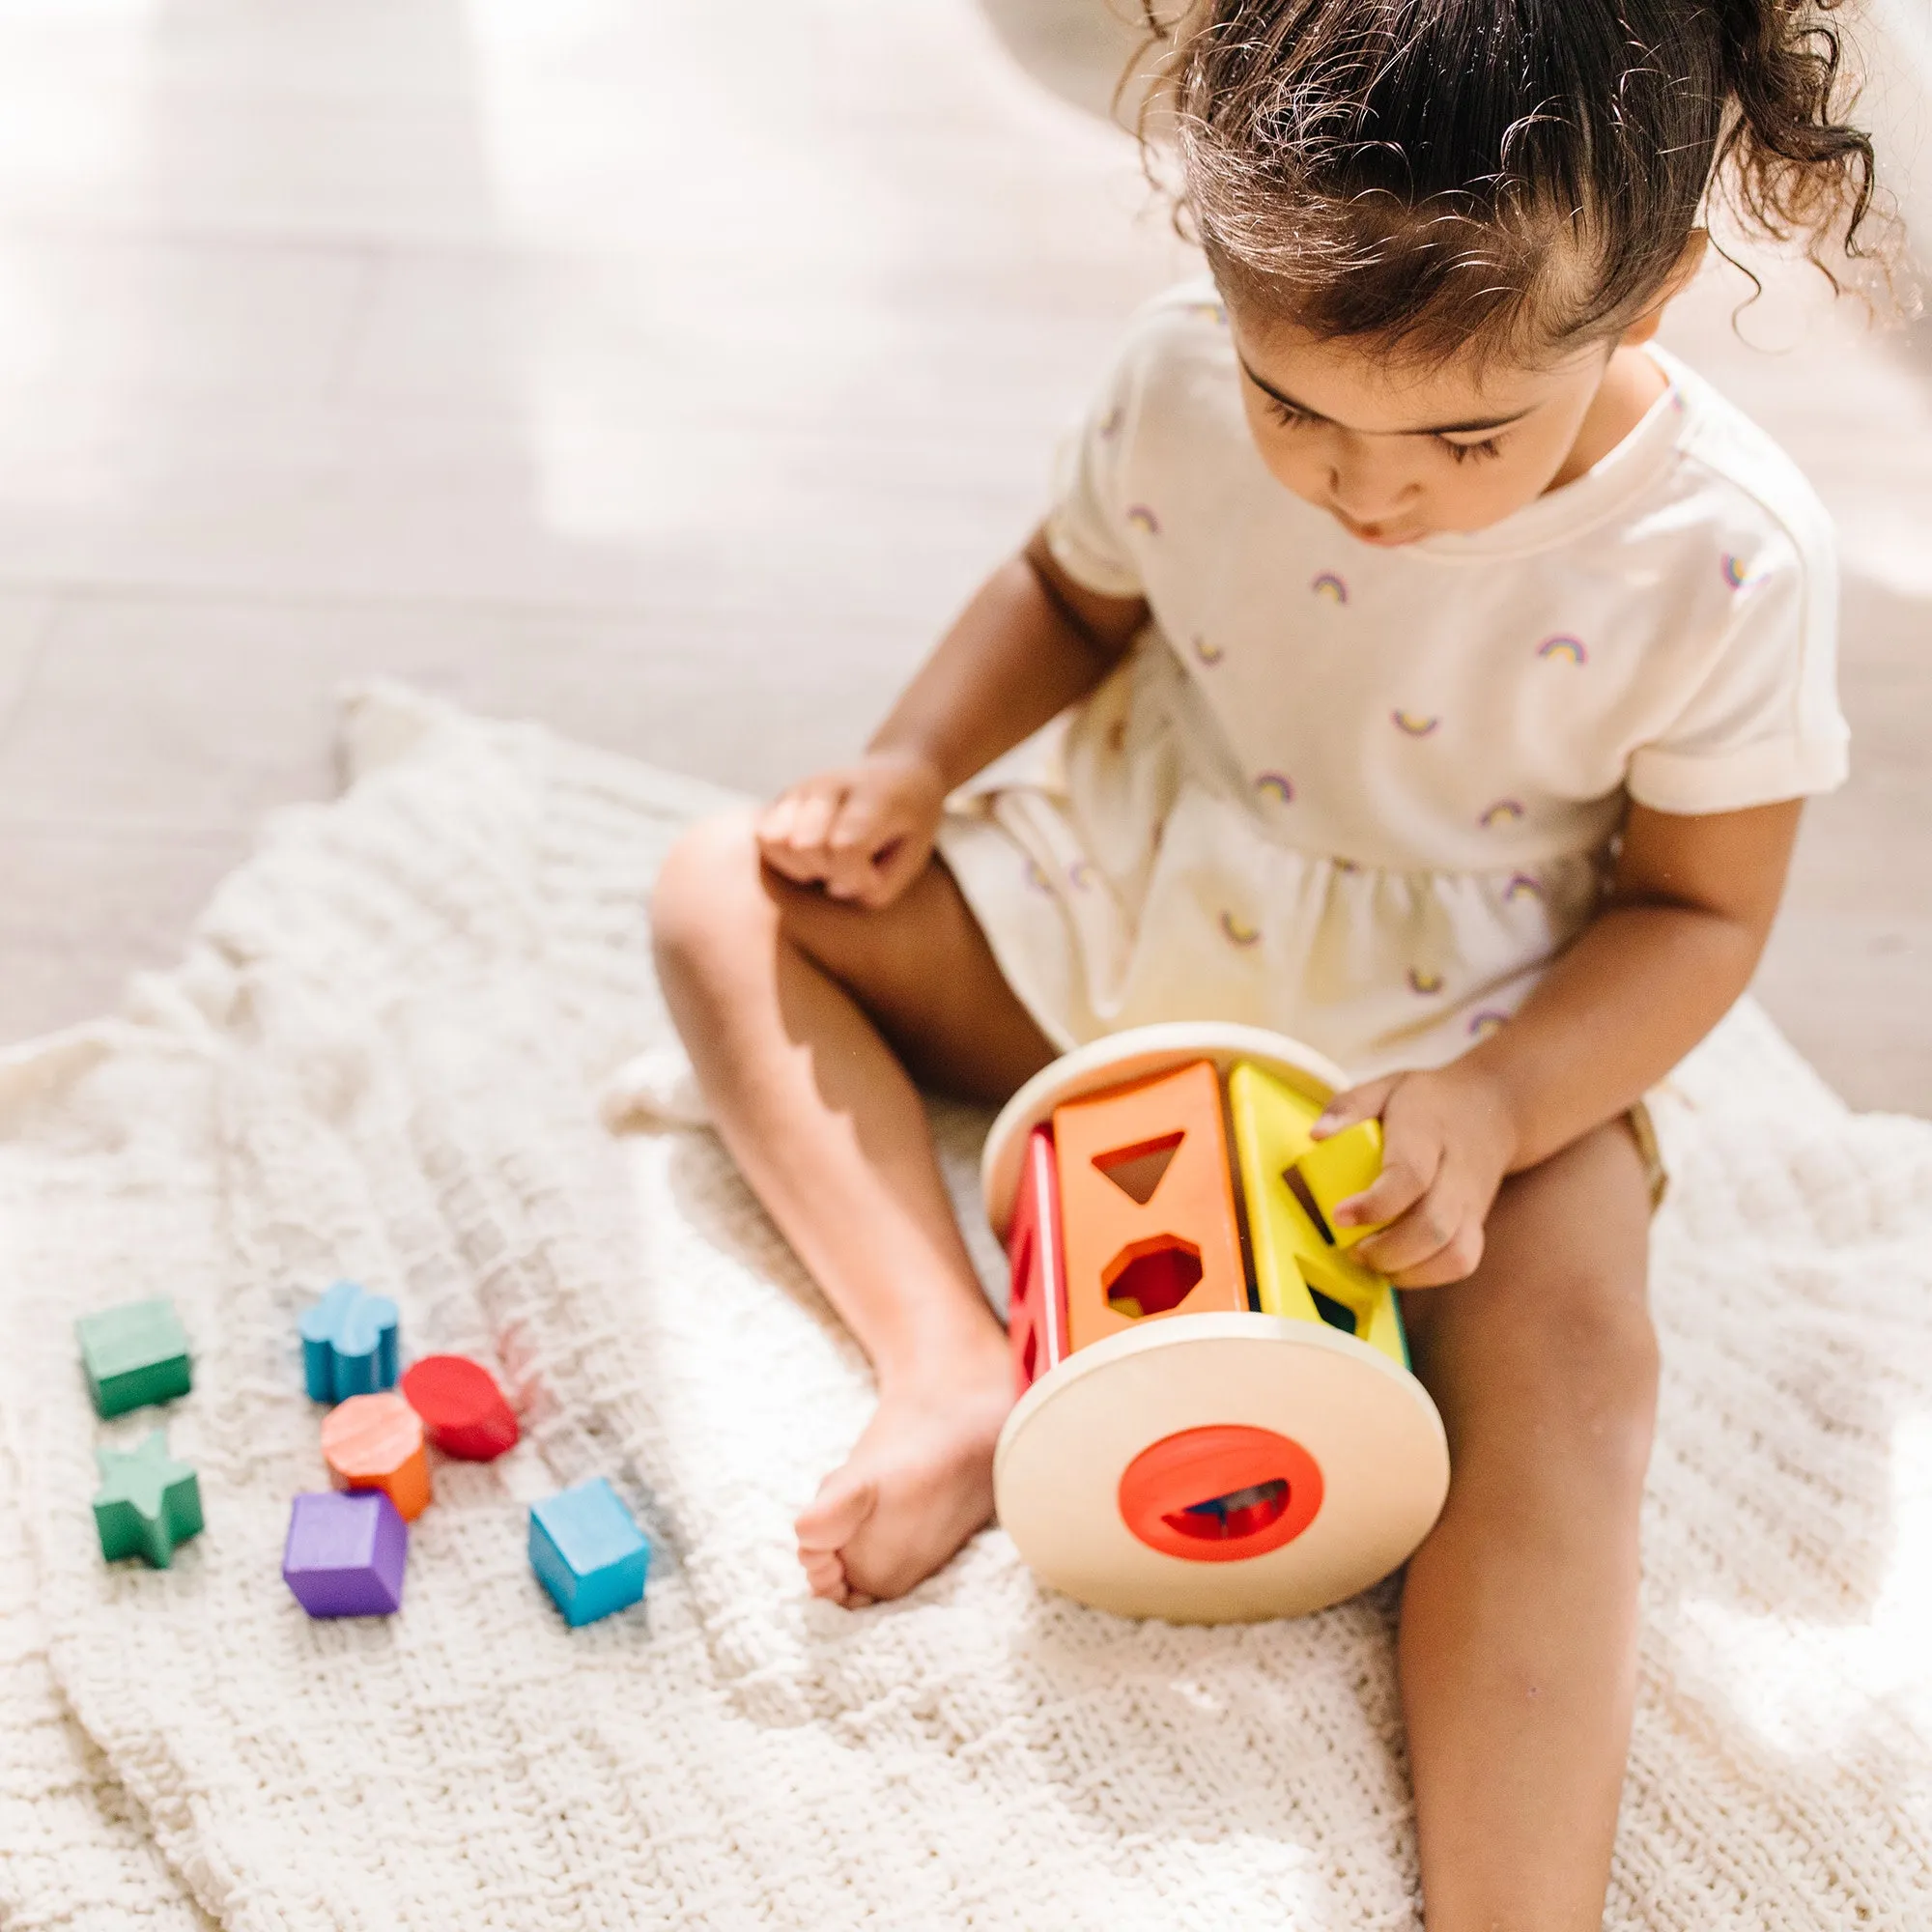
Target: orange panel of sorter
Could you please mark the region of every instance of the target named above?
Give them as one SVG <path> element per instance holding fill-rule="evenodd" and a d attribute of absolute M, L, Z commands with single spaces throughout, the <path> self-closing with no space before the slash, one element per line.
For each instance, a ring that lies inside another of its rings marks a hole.
<path fill-rule="evenodd" d="M 1056 1110 L 1053 1122 L 1062 1211 L 1069 1350 L 1075 1350 L 1113 1333 L 1175 1313 L 1246 1311 L 1248 1304 L 1216 1070 L 1205 1060 L 1151 1079 L 1065 1104 Z"/>
<path fill-rule="evenodd" d="M 1065 1274 L 1058 1179 L 1051 1128 L 1036 1127 L 1029 1138 L 1009 1242 L 1011 1284 L 1008 1323 L 1017 1394 L 1024 1394 L 1031 1383 L 1059 1363 L 1066 1352 Z"/>

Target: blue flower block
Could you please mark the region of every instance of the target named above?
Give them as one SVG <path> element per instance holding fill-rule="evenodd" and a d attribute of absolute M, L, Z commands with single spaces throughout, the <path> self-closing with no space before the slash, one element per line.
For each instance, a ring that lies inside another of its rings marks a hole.
<path fill-rule="evenodd" d="M 393 1388 L 398 1378 L 398 1309 L 389 1297 L 370 1294 L 357 1284 L 344 1280 L 335 1283 L 299 1317 L 305 1384 L 311 1400 L 336 1405 L 353 1396 Z"/>
<path fill-rule="evenodd" d="M 639 1603 L 644 1594 L 650 1546 L 607 1480 L 600 1476 L 530 1506 L 528 1551 L 532 1568 L 572 1628 L 580 1627 Z"/>

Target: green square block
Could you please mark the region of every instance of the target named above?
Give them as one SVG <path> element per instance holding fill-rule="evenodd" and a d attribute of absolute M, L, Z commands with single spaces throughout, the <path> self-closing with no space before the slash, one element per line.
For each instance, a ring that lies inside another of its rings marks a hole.
<path fill-rule="evenodd" d="M 91 1394 L 99 1415 L 109 1418 L 143 1405 L 167 1401 L 190 1391 L 191 1372 L 186 1335 L 168 1298 L 158 1297 L 105 1310 L 80 1319 L 75 1325 Z"/>

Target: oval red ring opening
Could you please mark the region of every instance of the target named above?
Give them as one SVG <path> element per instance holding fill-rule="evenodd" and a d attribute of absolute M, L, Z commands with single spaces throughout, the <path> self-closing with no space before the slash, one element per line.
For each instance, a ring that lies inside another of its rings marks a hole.
<path fill-rule="evenodd" d="M 1162 1438 L 1136 1456 L 1122 1475 L 1118 1493 L 1119 1512 L 1131 1533 L 1147 1547 L 1188 1561 L 1223 1562 L 1253 1558 L 1282 1547 L 1303 1532 L 1319 1514 L 1324 1492 L 1321 1468 L 1309 1452 L 1292 1438 L 1259 1427 L 1228 1424 L 1189 1429 Z"/>

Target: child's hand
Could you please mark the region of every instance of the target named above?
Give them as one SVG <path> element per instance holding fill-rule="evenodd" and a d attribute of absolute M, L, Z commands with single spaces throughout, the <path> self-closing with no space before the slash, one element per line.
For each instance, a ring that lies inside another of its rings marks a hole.
<path fill-rule="evenodd" d="M 926 758 L 905 752 L 873 752 L 852 765 L 813 776 L 787 789 L 764 810 L 755 826 L 761 856 L 774 870 L 798 883 L 821 885 L 828 896 L 876 910 L 890 904 L 923 869 L 932 851 L 946 790 L 942 778 Z"/>
<path fill-rule="evenodd" d="M 1312 1131 L 1319 1140 L 1364 1119 L 1380 1118 L 1384 1143 L 1383 1170 L 1372 1187 L 1336 1205 L 1335 1225 L 1388 1224 L 1355 1247 L 1353 1254 L 1403 1288 L 1434 1287 L 1462 1280 L 1475 1270 L 1484 1250 L 1484 1221 L 1516 1154 L 1517 1135 L 1503 1094 L 1488 1075 L 1461 1064 L 1440 1070 L 1397 1073 L 1373 1080 L 1336 1096 Z"/>

